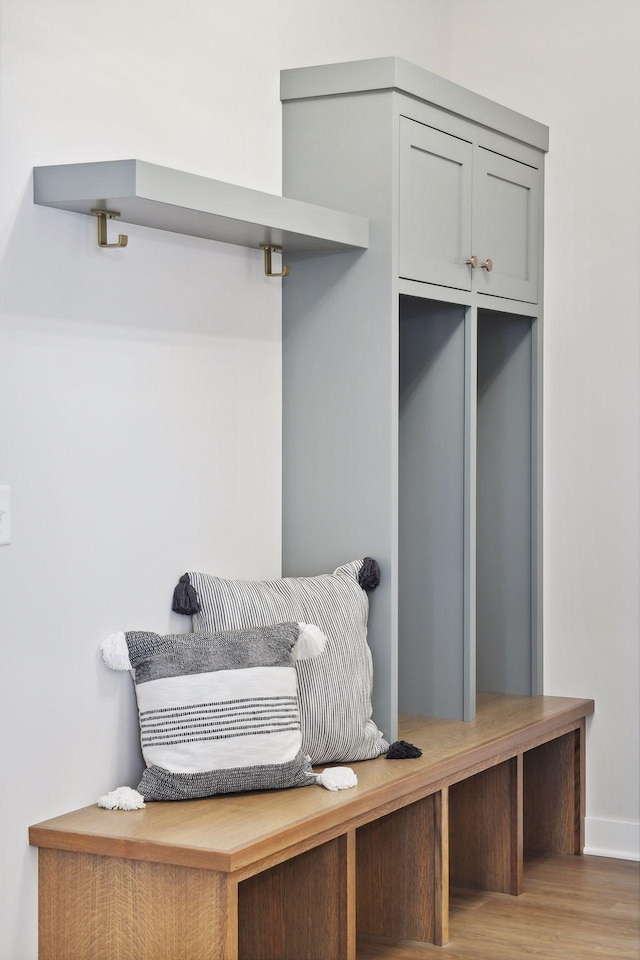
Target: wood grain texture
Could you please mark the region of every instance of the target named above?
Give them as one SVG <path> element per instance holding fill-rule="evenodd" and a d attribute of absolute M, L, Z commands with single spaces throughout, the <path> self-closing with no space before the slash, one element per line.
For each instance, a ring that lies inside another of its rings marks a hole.
<path fill-rule="evenodd" d="M 542 855 L 525 859 L 524 890 L 522 897 L 514 898 L 491 892 L 469 891 L 451 894 L 450 942 L 444 951 L 436 946 L 407 941 L 393 941 L 360 937 L 358 944 L 358 960 L 425 960 L 430 957 L 445 960 L 518 960 L 535 957 L 539 960 L 636 960 L 640 954 L 640 905 L 638 896 L 640 873 L 639 863 L 586 856 L 575 857 Z"/>
<path fill-rule="evenodd" d="M 448 788 L 444 787 L 442 791 L 434 795 L 435 851 L 434 929 L 434 942 L 441 946 L 447 943 L 449 938 L 449 890 L 450 880 L 449 865 L 450 861 L 449 842 L 449 805 Z"/>
<path fill-rule="evenodd" d="M 574 824 L 575 836 L 574 854 L 580 855 L 584 852 L 585 840 L 586 793 L 586 720 L 583 718 L 574 734 L 574 786 L 575 820 Z"/>
<path fill-rule="evenodd" d="M 360 782 L 354 790 L 331 792 L 315 788 L 224 796 L 203 800 L 148 804 L 145 809 L 125 814 L 90 806 L 31 827 L 30 842 L 36 846 L 232 872 L 276 855 L 292 856 L 297 844 L 314 843 L 323 831 L 343 832 L 349 826 L 377 818 L 385 804 L 407 804 L 481 768 L 551 736 L 564 725 L 576 723 L 593 712 L 593 701 L 565 698 L 486 695 L 479 698 L 477 720 L 468 722 L 406 717 L 401 726 L 401 736 L 423 748 L 422 758 L 394 763 L 382 758 L 353 764 Z"/>
<path fill-rule="evenodd" d="M 453 785 L 449 790 L 449 821 L 450 879 L 452 886 L 476 888 L 514 894 L 518 894 L 518 796 L 517 783 L 518 761 L 514 758 Z"/>
<path fill-rule="evenodd" d="M 39 856 L 39 960 L 150 960 L 237 960 L 235 885 L 224 875 L 172 865 L 162 865 L 62 851 L 41 850 Z"/>
<path fill-rule="evenodd" d="M 404 737 L 423 747 L 422 758 L 392 763 L 383 758 L 354 765 L 360 778 L 357 789 L 333 793 L 314 788 L 221 797 L 200 801 L 153 804 L 128 814 L 90 807 L 31 828 L 30 841 L 40 847 L 40 960 L 169 960 L 186 957 L 192 960 L 326 960 L 356 957 L 356 913 L 360 930 L 401 941 L 448 943 L 449 883 L 515 893 L 522 891 L 522 840 L 535 849 L 580 852 L 584 841 L 584 718 L 593 711 L 593 701 L 491 695 L 480 698 L 478 719 L 469 723 L 408 718 L 401 729 Z"/>
<path fill-rule="evenodd" d="M 577 730 L 524 753 L 524 847 L 527 852 L 551 852 L 567 854 L 577 854 L 582 852 L 581 838 L 583 829 L 584 814 L 581 796 L 581 732 Z"/>
<path fill-rule="evenodd" d="M 435 799 L 431 796 L 364 826 L 357 831 L 357 924 L 359 932 L 395 938 L 435 942 L 434 910 L 436 897 L 436 864 L 437 848 Z"/>
<path fill-rule="evenodd" d="M 510 849 L 511 862 L 510 867 L 511 884 L 509 894 L 517 896 L 523 892 L 524 821 L 524 796 L 523 759 L 522 754 L 518 754 L 512 762 L 511 771 L 511 803 L 510 818 L 511 822 Z"/>
<path fill-rule="evenodd" d="M 353 958 L 355 945 L 353 932 L 348 930 L 349 921 L 353 922 L 353 908 L 349 917 L 349 891 L 348 874 L 349 840 L 346 836 L 330 842 L 242 882 L 239 886 L 239 960 L 316 960 L 340 960 L 349 956 L 348 945 L 350 940 Z"/>
<path fill-rule="evenodd" d="M 341 951 L 341 956 L 345 956 L 347 960 L 356 960 L 357 944 L 357 872 L 356 849 L 356 832 L 354 828 L 348 832 L 343 839 L 342 848 L 343 865 L 340 870 L 340 903 L 345 903 L 346 923 L 341 926 L 341 935 L 343 939 L 343 947 Z"/>

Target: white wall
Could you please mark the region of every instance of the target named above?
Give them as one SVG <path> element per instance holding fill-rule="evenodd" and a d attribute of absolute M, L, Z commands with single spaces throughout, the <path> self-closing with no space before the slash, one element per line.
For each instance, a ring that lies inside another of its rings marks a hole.
<path fill-rule="evenodd" d="M 546 169 L 546 224 L 544 488 L 545 693 L 595 698 L 597 711 L 589 725 L 587 783 L 587 851 L 640 857 L 639 727 L 640 441 L 639 374 L 640 344 L 640 190 L 640 5 L 631 0 L 451 0 L 451 78 L 550 126 L 550 147 Z"/>
<path fill-rule="evenodd" d="M 31 168 L 39 164 L 135 157 L 277 193 L 281 186 L 279 71 L 284 67 L 396 53 L 444 69 L 447 4 L 378 0 L 265 2 L 221 0 L 108 0 L 1 0 L 1 51 L 0 420 L 0 481 L 13 487 L 13 544 L 0 548 L 0 700 L 4 734 L 0 890 L 0 959 L 30 960 L 36 956 L 36 852 L 27 846 L 27 825 L 90 802 L 120 783 L 136 784 L 141 768 L 131 685 L 102 666 L 97 643 L 112 629 L 188 629 L 188 621 L 170 614 L 171 593 L 178 574 L 194 566 L 232 576 L 262 577 L 280 574 L 280 283 L 262 276 L 261 253 L 128 226 L 129 246 L 123 250 L 99 251 L 90 219 L 32 205 Z"/>
<path fill-rule="evenodd" d="M 98 251 L 90 219 L 32 205 L 30 171 L 34 165 L 132 156 L 279 193 L 281 168 L 279 70 L 284 67 L 397 54 L 552 125 L 548 200 L 546 550 L 548 692 L 597 697 L 598 711 L 590 732 L 589 815 L 594 822 L 637 821 L 638 792 L 631 770 L 637 762 L 637 683 L 638 576 L 637 245 L 633 196 L 638 134 L 628 122 L 634 8 L 622 2 L 491 0 L 236 0 L 109 0 L 0 0 L 0 311 L 0 483 L 12 484 L 13 544 L 0 548 L 0 699 L 4 732 L 0 893 L 0 960 L 32 960 L 36 955 L 36 856 L 25 844 L 28 824 L 87 803 L 119 783 L 134 782 L 140 767 L 131 687 L 102 666 L 95 650 L 104 634 L 118 628 L 187 629 L 168 609 L 175 578 L 189 566 L 235 576 L 262 577 L 280 572 L 280 303 L 278 282 L 265 280 L 258 253 L 129 226 L 126 250 Z"/>

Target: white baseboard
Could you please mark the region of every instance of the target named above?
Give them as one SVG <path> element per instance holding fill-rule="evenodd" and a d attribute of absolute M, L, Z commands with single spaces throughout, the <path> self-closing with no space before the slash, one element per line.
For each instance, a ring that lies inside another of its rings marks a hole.
<path fill-rule="evenodd" d="M 585 854 L 636 861 L 640 860 L 640 823 L 634 822 L 607 820 L 592 818 L 586 818 L 585 825 Z"/>

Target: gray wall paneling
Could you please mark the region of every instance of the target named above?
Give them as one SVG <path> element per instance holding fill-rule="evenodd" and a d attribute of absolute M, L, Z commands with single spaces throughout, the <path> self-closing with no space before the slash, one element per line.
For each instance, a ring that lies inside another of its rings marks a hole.
<path fill-rule="evenodd" d="M 369 639 L 374 661 L 374 719 L 387 737 L 397 737 L 397 422 L 398 392 L 397 299 L 389 266 L 392 255 L 392 173 L 395 163 L 391 94 L 361 95 L 358 100 L 357 125 L 350 102 L 323 100 L 288 104 L 284 113 L 283 190 L 289 197 L 343 197 L 346 212 L 367 211 L 374 239 L 367 258 L 351 253 L 302 259 L 290 258 L 292 272 L 283 285 L 283 575 L 315 574 L 330 571 L 343 562 L 368 555 L 381 563 L 382 584 L 371 596 Z"/>

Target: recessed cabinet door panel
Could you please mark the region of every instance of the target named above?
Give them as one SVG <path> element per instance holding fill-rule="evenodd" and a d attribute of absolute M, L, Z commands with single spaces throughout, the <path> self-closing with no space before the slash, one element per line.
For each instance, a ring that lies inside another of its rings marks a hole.
<path fill-rule="evenodd" d="M 443 285 L 465 290 L 471 290 L 471 268 L 464 263 L 471 255 L 471 224 L 472 144 L 406 118 L 400 118 L 399 275 L 404 278 Z"/>
<path fill-rule="evenodd" d="M 537 299 L 538 245 L 538 225 L 541 171 L 478 146 L 474 159 L 474 208 L 473 237 L 474 251 L 481 264 L 489 258 L 492 262 L 492 271 L 480 267 L 474 271 L 474 288 L 480 293 L 535 303 Z"/>

